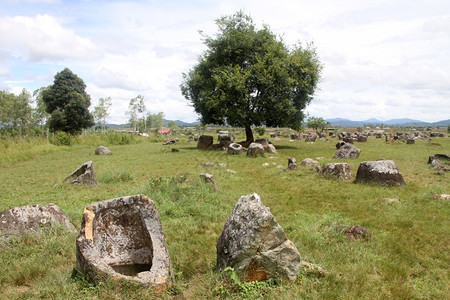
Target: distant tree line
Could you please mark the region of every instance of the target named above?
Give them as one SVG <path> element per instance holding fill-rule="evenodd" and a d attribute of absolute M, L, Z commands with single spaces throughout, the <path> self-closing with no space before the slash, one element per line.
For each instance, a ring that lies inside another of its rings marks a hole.
<path fill-rule="evenodd" d="M 56 132 L 60 131 L 74 135 L 78 134 L 84 129 L 94 126 L 94 119 L 103 126 L 104 130 L 106 126 L 106 118 L 109 114 L 109 110 L 111 106 L 111 97 L 100 98 L 98 104 L 94 109 L 93 114 L 89 110 L 91 103 L 90 95 L 86 91 L 86 86 L 82 79 L 80 78 L 69 69 L 67 68 L 55 75 L 53 84 L 47 87 L 43 87 L 36 90 L 32 94 L 24 88 L 19 96 L 7 91 L 0 91 L 0 132 L 1 136 L 16 137 L 35 135 L 48 135 L 48 132 Z"/>
<path fill-rule="evenodd" d="M 31 135 L 38 135 L 45 132 L 45 125 L 48 115 L 45 110 L 45 107 L 40 96 L 40 90 L 35 91 L 36 97 L 33 99 L 29 91 L 23 89 L 21 93 L 18 95 L 5 91 L 0 91 L 0 135 L 3 136 L 19 137 Z"/>

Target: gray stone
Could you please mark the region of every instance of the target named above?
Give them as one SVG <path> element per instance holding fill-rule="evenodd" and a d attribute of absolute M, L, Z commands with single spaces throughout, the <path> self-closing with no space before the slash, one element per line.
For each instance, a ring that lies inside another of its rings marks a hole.
<path fill-rule="evenodd" d="M 269 142 L 267 138 L 261 138 L 257 139 L 253 142 L 258 143 L 262 145 L 265 146 L 269 144 Z"/>
<path fill-rule="evenodd" d="M 295 158 L 288 158 L 288 169 L 291 170 L 297 170 L 298 167 L 297 162 Z"/>
<path fill-rule="evenodd" d="M 317 134 L 315 133 L 309 133 L 306 138 L 305 141 L 306 142 L 315 142 L 316 138 L 317 138 Z"/>
<path fill-rule="evenodd" d="M 113 279 L 123 279 L 136 282 L 145 287 L 153 288 L 156 292 L 161 291 L 171 286 L 173 282 L 173 271 L 163 231 L 157 210 L 153 201 L 143 195 L 137 195 L 117 198 L 95 203 L 85 207 L 82 220 L 80 234 L 76 241 L 77 255 L 77 267 L 79 271 L 92 281 L 97 283 L 106 277 Z"/>
<path fill-rule="evenodd" d="M 207 183 L 212 185 L 215 191 L 219 191 L 219 189 L 216 182 L 214 175 L 207 173 L 200 173 L 200 177 L 202 177 L 205 181 Z"/>
<path fill-rule="evenodd" d="M 82 165 L 77 169 L 70 175 L 66 177 L 65 181 L 75 184 L 94 186 L 98 185 L 95 172 L 94 166 L 92 161 L 88 161 Z"/>
<path fill-rule="evenodd" d="M 277 153 L 277 151 L 274 145 L 272 144 L 268 144 L 264 146 L 264 149 L 266 153 Z"/>
<path fill-rule="evenodd" d="M 243 152 L 243 146 L 237 143 L 231 143 L 228 147 L 227 154 L 233 154 L 231 155 L 239 154 Z"/>
<path fill-rule="evenodd" d="M 440 197 L 440 199 L 445 200 L 450 200 L 450 194 L 441 194 Z"/>
<path fill-rule="evenodd" d="M 450 162 L 450 155 L 446 154 L 432 154 L 434 155 L 430 155 L 428 160 L 428 164 L 432 163 L 433 160 L 437 159 L 442 161 L 446 161 Z"/>
<path fill-rule="evenodd" d="M 449 161 L 448 161 L 437 159 L 432 160 L 432 161 L 430 165 L 430 169 L 434 169 L 437 170 L 439 175 L 444 175 L 446 171 L 447 172 L 450 171 L 450 168 Z"/>
<path fill-rule="evenodd" d="M 169 145 L 174 144 L 176 143 L 178 139 L 174 139 L 176 138 L 172 139 L 169 139 L 163 142 L 162 144 L 165 145 Z"/>
<path fill-rule="evenodd" d="M 358 135 L 357 141 L 360 142 L 367 142 L 367 136 L 361 135 L 359 137 Z"/>
<path fill-rule="evenodd" d="M 334 177 L 339 180 L 351 180 L 352 178 L 352 174 L 350 166 L 346 163 L 327 163 L 320 171 L 321 175 L 326 175 Z"/>
<path fill-rule="evenodd" d="M 340 146 L 339 150 L 335 153 L 334 158 L 358 158 L 360 154 L 361 150 L 354 146 L 354 145 L 348 143 L 344 143 L 346 144 Z"/>
<path fill-rule="evenodd" d="M 112 153 L 108 148 L 103 146 L 99 146 L 95 151 L 95 155 L 112 155 Z"/>
<path fill-rule="evenodd" d="M 248 148 L 247 154 L 248 155 L 246 156 L 257 157 L 259 153 L 259 155 L 262 156 L 264 155 L 264 147 L 262 144 L 256 143 L 251 143 Z"/>
<path fill-rule="evenodd" d="M 395 185 L 404 186 L 405 182 L 401 174 L 395 164 L 393 160 L 380 160 L 378 161 L 367 161 L 361 162 L 357 172 L 356 178 L 355 182 L 360 183 L 374 183 L 382 185 L 391 186 L 397 186 Z"/>
<path fill-rule="evenodd" d="M 346 144 L 344 141 L 339 141 L 336 145 L 336 149 L 340 149 L 340 147 Z"/>
<path fill-rule="evenodd" d="M 214 165 L 214 163 L 212 162 L 205 162 L 204 165 L 206 167 L 213 167 Z"/>
<path fill-rule="evenodd" d="M 345 137 L 344 136 L 343 141 L 350 144 L 353 144 L 354 140 L 352 137 Z"/>
<path fill-rule="evenodd" d="M 290 280 L 295 281 L 301 270 L 301 258 L 295 246 L 286 236 L 282 228 L 271 213 L 269 208 L 265 207 L 261 201 L 260 197 L 255 193 L 247 196 L 243 196 L 239 199 L 226 223 L 217 243 L 217 266 L 219 270 L 223 270 L 228 266 L 232 266 L 242 279 L 246 281 L 265 280 L 269 278 L 279 276 Z"/>
<path fill-rule="evenodd" d="M 303 166 L 308 166 L 319 165 L 319 162 L 310 158 L 307 158 L 303 160 L 301 164 Z"/>
<path fill-rule="evenodd" d="M 8 239 L 15 236 L 19 236 L 27 234 L 37 234 L 41 233 L 42 229 L 51 226 L 63 227 L 69 231 L 76 231 L 74 225 L 70 222 L 68 218 L 60 208 L 54 204 L 49 204 L 45 206 L 37 205 L 18 207 L 0 212 L 0 241 Z"/>
<path fill-rule="evenodd" d="M 370 232 L 365 228 L 361 226 L 358 225 L 354 226 L 342 226 L 336 226 L 335 230 L 344 234 L 351 240 L 366 240 L 370 238 L 371 236 Z"/>
<path fill-rule="evenodd" d="M 235 138 L 234 135 L 228 134 L 221 134 L 218 136 L 219 146 L 222 148 L 227 148 L 230 144 L 234 142 Z"/>
<path fill-rule="evenodd" d="M 415 139 L 407 139 L 406 144 L 415 144 Z"/>
<path fill-rule="evenodd" d="M 209 147 L 213 145 L 213 137 L 208 135 L 201 135 L 198 139 L 197 148 L 200 149 L 204 149 Z"/>

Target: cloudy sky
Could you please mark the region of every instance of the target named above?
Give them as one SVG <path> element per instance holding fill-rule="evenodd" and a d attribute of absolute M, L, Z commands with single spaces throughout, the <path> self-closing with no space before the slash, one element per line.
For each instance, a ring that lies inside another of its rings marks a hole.
<path fill-rule="evenodd" d="M 297 0 L 185 0 L 155 0 L 143 1 L 85 0 L 75 1 L 53 0 L 0 0 L 0 89 L 19 93 L 23 87 L 30 91 L 52 84 L 54 75 L 67 67 L 84 80 L 94 106 L 100 97 L 112 97 L 113 103 L 108 123 L 124 123 L 127 119 L 125 113 L 130 99 L 140 94 L 145 97 L 147 109 L 150 113 L 164 112 L 166 119 L 193 121 L 198 117 L 181 94 L 179 87 L 183 74 L 195 65 L 199 56 L 205 49 L 198 30 L 213 36 L 217 28 L 214 20 L 241 10 L 250 15 L 257 25 L 268 24 L 274 33 L 283 35 L 286 44 L 313 42 L 324 67 L 321 81 L 313 103 L 307 109 L 308 115 L 327 118 L 341 117 L 354 120 L 408 118 L 431 122 L 450 118 L 450 0 L 339 0 L 319 0 L 315 1 Z"/>

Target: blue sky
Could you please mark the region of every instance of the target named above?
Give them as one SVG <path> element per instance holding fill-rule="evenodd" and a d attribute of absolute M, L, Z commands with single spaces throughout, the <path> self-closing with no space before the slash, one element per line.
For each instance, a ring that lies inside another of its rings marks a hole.
<path fill-rule="evenodd" d="M 241 10 L 249 14 L 257 25 L 268 24 L 273 32 L 282 35 L 287 44 L 314 42 L 324 69 L 313 103 L 306 109 L 309 115 L 327 118 L 341 117 L 354 120 L 408 118 L 431 122 L 450 118 L 450 0 L 407 1 L 321 0 L 316 1 L 288 0 L 171 1 L 116 1 L 0 0 L 0 89 L 19 93 L 23 87 L 31 91 L 52 84 L 54 75 L 67 67 L 84 80 L 94 106 L 100 97 L 112 97 L 113 103 L 108 123 L 124 123 L 127 119 L 126 112 L 130 99 L 140 94 L 145 97 L 147 109 L 151 113 L 164 112 L 167 119 L 195 121 L 198 117 L 181 94 L 179 87 L 183 74 L 195 65 L 199 55 L 205 50 L 198 29 L 212 36 L 217 30 L 214 20 Z"/>

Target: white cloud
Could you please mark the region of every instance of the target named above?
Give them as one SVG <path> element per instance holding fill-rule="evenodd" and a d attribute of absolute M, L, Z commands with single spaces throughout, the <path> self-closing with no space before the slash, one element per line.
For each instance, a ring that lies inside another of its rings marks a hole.
<path fill-rule="evenodd" d="M 0 18 L 0 44 L 3 49 L 7 48 L 10 56 L 27 60 L 34 62 L 45 61 L 57 61 L 67 59 L 91 59 L 98 56 L 95 44 L 87 38 L 80 37 L 71 29 L 65 28 L 54 18 L 46 14 L 44 15 L 38 15 L 33 18 L 21 16 Z"/>
<path fill-rule="evenodd" d="M 323 77 L 314 101 L 307 109 L 311 114 L 328 118 L 339 117 L 362 120 L 374 117 L 382 119 L 405 117 L 434 121 L 447 118 L 450 113 L 448 106 L 450 74 L 450 1 L 435 0 L 432 5 L 426 1 L 360 1 L 352 0 L 332 1 L 264 0 L 194 1 L 184 2 L 167 0 L 144 2 L 117 1 L 109 2 L 86 1 L 47 5 L 29 5 L 26 9 L 35 9 L 32 16 L 14 16 L 10 13 L 0 18 L 0 58 L 4 67 L 0 69 L 0 76 L 9 81 L 0 82 L 0 87 L 18 86 L 31 78 L 35 80 L 33 88 L 49 85 L 49 75 L 60 71 L 66 66 L 70 68 L 86 82 L 94 104 L 98 98 L 111 96 L 113 100 L 110 122 L 125 123 L 129 100 L 139 94 L 144 95 L 149 112 L 163 111 L 167 118 L 194 121 L 197 117 L 180 92 L 181 73 L 188 71 L 197 61 L 197 57 L 206 49 L 197 30 L 202 30 L 208 35 L 214 35 L 217 29 L 214 20 L 242 9 L 252 17 L 257 26 L 267 23 L 275 34 L 283 34 L 286 44 L 314 41 L 320 58 L 324 65 Z M 29 67 L 31 76 L 23 71 Z M 18 9 L 18 15 L 24 10 Z"/>

